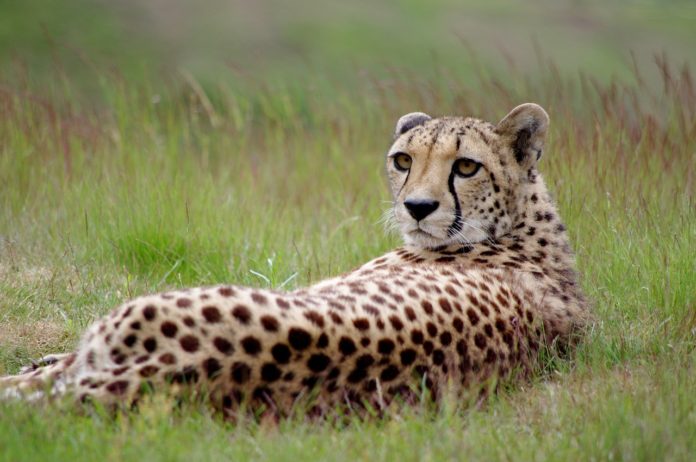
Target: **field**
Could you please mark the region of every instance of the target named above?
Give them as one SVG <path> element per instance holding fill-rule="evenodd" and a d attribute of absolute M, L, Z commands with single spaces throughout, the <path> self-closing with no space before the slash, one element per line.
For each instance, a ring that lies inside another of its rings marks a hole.
<path fill-rule="evenodd" d="M 277 4 L 272 2 L 260 13 L 244 2 L 242 12 L 264 22 L 256 29 L 229 32 L 248 39 L 260 56 L 229 38 L 234 63 L 211 52 L 196 61 L 196 46 L 223 50 L 215 35 L 175 54 L 170 49 L 202 29 L 221 30 L 210 13 L 181 37 L 144 36 L 147 27 L 136 22 L 127 31 L 106 12 L 106 2 L 77 1 L 64 9 L 51 0 L 32 23 L 32 2 L 0 7 L 0 97 L 0 374 L 13 373 L 32 358 L 74 347 L 86 326 L 128 297 L 177 287 L 231 282 L 255 286 L 292 289 L 350 269 L 399 244 L 399 237 L 385 233 L 381 218 L 390 203 L 382 170 L 394 123 L 401 114 L 419 109 L 433 114 L 468 114 L 495 122 L 516 105 L 530 100 L 544 105 L 552 119 L 550 138 L 540 169 L 555 196 L 576 250 L 584 289 L 592 302 L 595 320 L 583 343 L 569 359 L 548 358 L 535 376 L 478 404 L 450 401 L 438 409 L 423 406 L 381 418 L 334 423 L 309 423 L 298 416 L 272 428 L 255 421 L 227 424 L 195 402 L 176 407 L 162 398 L 115 419 L 103 412 L 77 412 L 68 406 L 41 407 L 0 402 L 0 460 L 530 460 L 692 460 L 696 450 L 696 87 L 688 53 L 696 42 L 695 9 L 684 2 L 645 3 L 608 12 L 589 1 L 587 8 L 559 10 L 537 1 L 540 18 L 518 6 L 472 6 L 482 23 L 505 29 L 504 46 L 472 46 L 476 37 L 440 31 L 444 15 L 458 11 L 455 2 L 443 1 L 437 18 L 416 1 L 400 2 L 393 29 L 426 28 L 421 44 L 408 34 L 396 35 L 404 46 L 380 43 L 379 26 L 387 7 L 377 8 L 366 22 L 358 19 L 368 3 L 336 10 L 327 26 L 327 13 L 269 15 Z M 538 40 L 514 45 L 526 29 L 538 31 Z M 550 17 L 568 20 L 555 27 L 541 27 Z M 569 55 L 562 48 L 592 35 Z M 638 40 L 633 60 L 624 41 Z M 173 18 L 159 17 L 153 35 Z M 80 23 L 76 10 L 92 16 Z"/>

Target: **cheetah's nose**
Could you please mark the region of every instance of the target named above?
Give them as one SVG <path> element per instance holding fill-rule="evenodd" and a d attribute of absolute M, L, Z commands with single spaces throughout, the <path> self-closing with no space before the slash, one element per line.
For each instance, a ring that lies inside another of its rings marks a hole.
<path fill-rule="evenodd" d="M 404 205 L 410 214 L 415 220 L 419 221 L 423 219 L 436 210 L 439 206 L 439 202 L 437 201 L 418 199 L 409 199 L 404 201 Z"/>

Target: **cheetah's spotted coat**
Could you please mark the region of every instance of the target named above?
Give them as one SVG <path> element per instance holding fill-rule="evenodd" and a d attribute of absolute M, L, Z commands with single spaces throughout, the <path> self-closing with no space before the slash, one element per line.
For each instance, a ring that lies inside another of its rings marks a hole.
<path fill-rule="evenodd" d="M 0 396 L 38 398 L 66 393 L 107 403 L 133 403 L 144 385 L 180 384 L 208 392 L 214 405 L 232 413 L 243 399 L 253 408 L 268 406 L 281 414 L 288 411 L 296 399 L 314 389 L 318 402 L 327 406 L 341 402 L 371 402 L 382 406 L 397 396 L 405 397 L 421 382 L 432 388 L 444 380 L 467 387 L 495 374 L 503 376 L 521 365 L 544 343 L 555 341 L 565 345 L 587 316 L 586 305 L 577 285 L 573 258 L 564 228 L 537 169 L 549 118 L 541 107 L 530 103 L 516 108 L 496 126 L 471 118 L 433 118 L 418 112 L 399 119 L 394 143 L 388 153 L 387 170 L 394 197 L 393 217 L 407 244 L 347 274 L 290 293 L 233 286 L 197 288 L 146 296 L 126 303 L 91 325 L 74 353 L 56 356 L 51 363 L 0 379 Z"/>

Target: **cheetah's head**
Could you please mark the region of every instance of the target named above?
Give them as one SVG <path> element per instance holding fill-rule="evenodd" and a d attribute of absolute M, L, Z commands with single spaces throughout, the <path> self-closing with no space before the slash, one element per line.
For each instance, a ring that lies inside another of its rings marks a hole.
<path fill-rule="evenodd" d="M 423 113 L 411 113 L 400 118 L 396 126 L 395 140 L 388 152 L 387 165 L 388 178 L 394 199 L 393 216 L 407 244 L 428 248 L 460 243 L 474 243 L 504 235 L 512 229 L 521 187 L 534 181 L 537 161 L 540 157 L 549 121 L 547 113 L 539 105 L 528 103 L 516 107 L 496 125 L 471 118 L 451 117 L 433 118 Z"/>

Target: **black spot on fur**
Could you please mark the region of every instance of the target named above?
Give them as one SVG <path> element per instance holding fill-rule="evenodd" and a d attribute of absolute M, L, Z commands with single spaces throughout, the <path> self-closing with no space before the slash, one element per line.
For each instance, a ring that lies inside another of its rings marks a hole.
<path fill-rule="evenodd" d="M 251 294 L 251 296 L 252 300 L 256 303 L 261 305 L 265 305 L 267 302 L 267 298 L 263 295 L 255 292 Z"/>
<path fill-rule="evenodd" d="M 322 372 L 327 368 L 330 363 L 330 358 L 323 354 L 313 354 L 307 362 L 307 365 L 310 370 L 316 373 Z"/>
<path fill-rule="evenodd" d="M 300 351 L 304 350 L 310 346 L 312 340 L 311 336 L 308 332 L 303 329 L 299 328 L 291 328 L 288 334 L 288 340 L 291 346 L 295 349 Z"/>
<path fill-rule="evenodd" d="M 246 353 L 252 356 L 256 355 L 260 352 L 262 347 L 260 341 L 256 338 L 252 336 L 247 336 L 241 340 L 242 347 Z"/>
<path fill-rule="evenodd" d="M 281 343 L 277 343 L 271 348 L 271 353 L 274 359 L 280 364 L 287 364 L 289 361 L 291 356 L 291 352 L 288 346 Z"/>
<path fill-rule="evenodd" d="M 477 347 L 482 350 L 486 347 L 486 339 L 484 335 L 480 333 L 476 333 L 474 337 L 474 341 Z"/>
<path fill-rule="evenodd" d="M 148 321 L 153 321 L 156 316 L 156 309 L 153 305 L 149 305 L 144 308 L 143 313 L 144 319 Z"/>
<path fill-rule="evenodd" d="M 469 308 L 466 313 L 472 325 L 477 325 L 479 321 L 479 317 L 477 313 L 471 308 Z"/>
<path fill-rule="evenodd" d="M 317 326 L 321 328 L 324 327 L 324 319 L 322 315 L 315 311 L 311 310 L 304 312 L 304 316 L 311 322 Z"/>
<path fill-rule="evenodd" d="M 213 358 L 209 358 L 203 362 L 203 367 L 208 378 L 211 379 L 219 374 L 222 367 L 217 359 Z"/>
<path fill-rule="evenodd" d="M 340 339 L 339 344 L 339 350 L 343 355 L 348 356 L 352 355 L 357 349 L 355 344 L 352 339 L 344 336 Z"/>
<path fill-rule="evenodd" d="M 220 337 L 214 337 L 213 343 L 217 350 L 226 355 L 230 355 L 234 352 L 234 348 L 231 342 L 224 338 Z"/>
<path fill-rule="evenodd" d="M 378 351 L 380 354 L 387 355 L 391 353 L 394 349 L 395 345 L 393 341 L 389 339 L 381 339 L 378 343 Z"/>
<path fill-rule="evenodd" d="M 157 348 L 157 342 L 155 338 L 154 337 L 150 337 L 146 339 L 145 339 L 143 343 L 144 348 L 150 353 L 154 352 Z M 183 343 L 182 346 L 183 348 Z"/>
<path fill-rule="evenodd" d="M 443 364 L 445 359 L 445 355 L 443 351 L 440 349 L 435 349 L 433 352 L 433 363 L 436 365 L 441 365 Z"/>
<path fill-rule="evenodd" d="M 279 325 L 278 320 L 274 317 L 270 315 L 265 315 L 260 318 L 260 321 L 264 329 L 269 332 L 274 332 L 278 331 Z"/>
<path fill-rule="evenodd" d="M 374 358 L 370 355 L 368 353 L 357 358 L 356 363 L 356 367 L 365 369 L 369 367 L 374 363 Z"/>
<path fill-rule="evenodd" d="M 403 323 L 399 317 L 395 315 L 389 316 L 389 320 L 392 326 L 397 332 L 402 330 L 404 326 Z"/>
<path fill-rule="evenodd" d="M 123 395 L 128 388 L 129 382 L 124 380 L 120 381 L 116 381 L 111 383 L 106 386 L 106 390 L 111 393 L 115 395 Z"/>
<path fill-rule="evenodd" d="M 444 346 L 446 346 L 450 344 L 452 340 L 452 336 L 450 333 L 445 331 L 440 336 L 440 343 Z"/>
<path fill-rule="evenodd" d="M 221 314 L 217 307 L 211 306 L 207 306 L 202 309 L 203 316 L 208 323 L 217 323 L 222 319 Z"/>
<path fill-rule="evenodd" d="M 170 382 L 180 384 L 190 384 L 198 382 L 199 378 L 199 374 L 196 368 L 191 366 L 187 366 L 179 372 L 167 374 L 167 378 Z"/>
<path fill-rule="evenodd" d="M 192 305 L 192 301 L 190 299 L 186 298 L 181 298 L 176 301 L 176 306 L 180 308 L 187 308 L 191 306 Z"/>
<path fill-rule="evenodd" d="M 416 351 L 413 349 L 404 349 L 400 354 L 400 357 L 402 365 L 407 366 L 411 365 L 415 360 L 416 356 Z"/>
<path fill-rule="evenodd" d="M 380 375 L 380 379 L 385 382 L 388 382 L 394 380 L 399 374 L 399 369 L 394 365 L 390 365 L 383 369 L 383 370 Z"/>
<path fill-rule="evenodd" d="M 428 333 L 430 337 L 434 337 L 437 335 L 438 331 L 438 330 L 434 323 L 430 322 L 429 321 L 426 325 L 426 328 Z"/>
<path fill-rule="evenodd" d="M 322 349 L 327 347 L 329 343 L 329 339 L 326 333 L 322 333 L 317 340 L 316 345 L 316 347 Z"/>
<path fill-rule="evenodd" d="M 177 325 L 170 321 L 167 321 L 163 322 L 160 329 L 162 333 L 165 337 L 172 338 L 176 336 L 178 329 Z"/>
<path fill-rule="evenodd" d="M 231 368 L 231 376 L 233 381 L 239 384 L 243 384 L 249 380 L 251 374 L 251 370 L 249 366 L 242 362 L 235 362 Z"/>
<path fill-rule="evenodd" d="M 180 339 L 180 344 L 183 350 L 191 353 L 197 351 L 199 347 L 199 339 L 191 335 L 186 335 Z"/>
<path fill-rule="evenodd" d="M 264 364 L 261 369 L 261 377 L 264 381 L 269 382 L 275 382 L 281 377 L 282 373 L 278 367 L 274 364 L 269 362 Z"/>
<path fill-rule="evenodd" d="M 419 329 L 414 329 L 411 333 L 411 339 L 413 343 L 418 344 L 422 344 L 424 339 L 424 335 L 423 335 L 422 331 L 418 330 Z"/>
<path fill-rule="evenodd" d="M 238 305 L 232 309 L 232 315 L 241 323 L 245 325 L 249 323 L 251 317 L 251 313 L 249 309 L 245 306 L 241 305 Z"/>
<path fill-rule="evenodd" d="M 123 342 L 127 347 L 132 347 L 137 341 L 137 336 L 133 334 L 131 334 L 126 337 Z"/>

